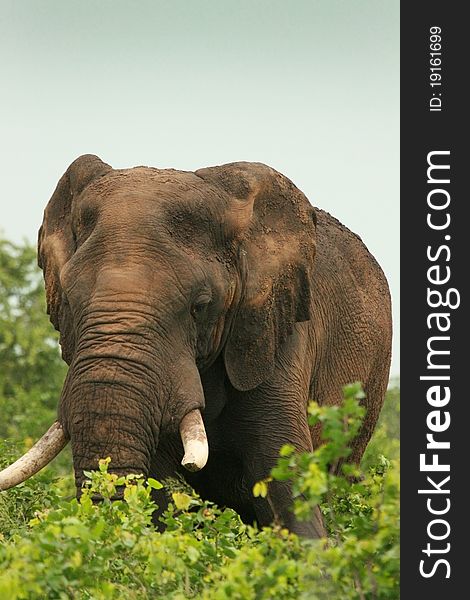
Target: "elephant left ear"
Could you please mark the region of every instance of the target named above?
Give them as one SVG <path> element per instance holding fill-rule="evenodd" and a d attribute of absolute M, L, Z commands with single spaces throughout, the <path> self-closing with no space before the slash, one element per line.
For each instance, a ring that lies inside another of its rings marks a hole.
<path fill-rule="evenodd" d="M 226 369 L 233 386 L 242 391 L 252 389 L 268 379 L 283 346 L 293 331 L 295 323 L 309 320 L 312 306 L 312 279 L 315 251 L 315 231 L 316 219 L 314 210 L 304 194 L 287 178 L 273 169 L 260 163 L 239 162 L 200 170 L 195 173 L 208 182 L 222 188 L 228 195 L 223 211 L 222 219 L 226 237 L 238 239 L 240 244 L 240 269 L 246 280 L 244 294 L 232 325 L 231 331 L 224 350 Z"/>

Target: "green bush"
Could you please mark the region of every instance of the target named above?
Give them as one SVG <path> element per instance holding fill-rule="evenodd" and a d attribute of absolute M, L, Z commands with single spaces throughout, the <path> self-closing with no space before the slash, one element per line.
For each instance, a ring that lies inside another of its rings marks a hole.
<path fill-rule="evenodd" d="M 296 454 L 291 447 L 285 446 L 270 479 L 291 480 L 296 497 L 294 510 L 301 519 L 307 517 L 314 505 L 321 501 L 330 532 L 329 541 L 300 539 L 278 525 L 260 530 L 243 524 L 235 512 L 203 501 L 192 491 L 173 484 L 172 501 L 163 518 L 168 528 L 159 534 L 152 525 L 153 503 L 150 490 L 161 487 L 158 481 L 131 476 L 119 478 L 107 471 L 109 459 L 100 461 L 100 471 L 88 473 L 90 480 L 79 500 L 59 500 L 59 495 L 49 476 L 34 479 L 0 496 L 10 498 L 3 510 L 10 514 L 10 524 L 0 547 L 0 593 L 12 600 L 23 598 L 121 598 L 199 598 L 210 599 L 249 598 L 264 599 L 277 598 L 340 599 L 366 598 L 389 599 L 398 598 L 398 467 L 383 459 L 365 474 L 354 468 L 354 474 L 365 477 L 358 483 L 350 483 L 351 468 L 344 469 L 348 476 L 334 475 L 327 466 L 347 455 L 347 442 L 359 426 L 362 410 L 357 401 L 359 387 L 351 386 L 346 391 L 343 407 L 311 408 L 311 421 L 321 420 L 326 441 L 316 452 Z M 255 494 L 269 496 L 270 480 L 255 485 Z M 118 486 L 124 486 L 123 500 L 111 502 Z M 98 504 L 92 502 L 97 493 L 104 499 Z"/>

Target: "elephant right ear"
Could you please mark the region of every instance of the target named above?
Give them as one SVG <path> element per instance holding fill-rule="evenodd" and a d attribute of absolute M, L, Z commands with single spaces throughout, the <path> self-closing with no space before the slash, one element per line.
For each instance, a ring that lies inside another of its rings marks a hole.
<path fill-rule="evenodd" d="M 113 169 L 94 155 L 83 155 L 74 161 L 61 178 L 45 210 L 43 222 L 38 235 L 38 263 L 43 272 L 45 282 L 47 306 L 47 311 L 54 326 L 60 333 L 60 342 L 64 359 L 69 365 L 73 355 L 74 342 L 68 305 L 60 283 L 60 273 L 63 267 L 74 254 L 76 246 L 71 220 L 71 216 L 74 199 L 93 181 Z"/>
<path fill-rule="evenodd" d="M 239 241 L 239 276 L 243 283 L 243 293 L 235 313 L 224 351 L 225 365 L 231 384 L 241 392 L 253 389 L 270 378 L 283 348 L 299 322 L 311 319 L 313 270 L 316 247 L 316 214 L 306 197 L 289 179 L 273 169 L 260 163 L 239 162 L 198 170 L 195 174 L 225 192 L 225 201 L 221 201 L 219 210 L 221 227 L 227 239 Z"/>

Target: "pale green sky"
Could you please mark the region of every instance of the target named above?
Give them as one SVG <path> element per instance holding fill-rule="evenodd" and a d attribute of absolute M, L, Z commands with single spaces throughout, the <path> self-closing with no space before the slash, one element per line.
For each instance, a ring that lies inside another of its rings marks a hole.
<path fill-rule="evenodd" d="M 3 186 L 0 229 L 7 238 L 35 240 L 45 206 L 61 174 L 78 155 L 93 152 L 115 167 L 122 168 L 143 164 L 189 170 L 239 160 L 263 161 L 290 177 L 316 206 L 326 209 L 361 237 L 381 264 L 390 282 L 394 304 L 395 337 L 392 373 L 398 374 L 399 270 L 399 0 L 167 0 L 22 0 L 0 0 L 0 158 Z"/>

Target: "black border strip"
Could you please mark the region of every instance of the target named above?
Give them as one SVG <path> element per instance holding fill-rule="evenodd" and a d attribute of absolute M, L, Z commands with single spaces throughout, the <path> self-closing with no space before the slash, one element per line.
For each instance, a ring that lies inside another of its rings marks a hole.
<path fill-rule="evenodd" d="M 463 106 L 466 101 L 464 89 L 469 69 L 462 54 L 470 37 L 463 13 L 463 3 L 430 1 L 401 3 L 401 345 L 402 451 L 401 552 L 402 598 L 460 598 L 465 592 L 468 572 L 466 543 L 470 533 L 468 484 L 470 480 L 466 463 L 470 441 L 467 407 L 470 401 L 465 379 L 470 370 L 465 363 L 470 352 L 467 342 L 469 329 L 467 307 L 470 252 L 466 243 L 470 236 L 465 219 L 470 198 L 464 187 L 468 152 L 463 143 L 464 131 L 469 129 L 469 117 Z M 441 71 L 431 71 L 430 60 L 439 56 L 436 45 L 431 49 L 431 26 L 441 30 Z M 439 296 L 435 293 L 428 302 L 428 288 L 440 291 L 445 302 L 446 294 L 450 288 L 449 304 L 461 303 L 457 309 L 441 306 L 432 309 L 429 303 L 439 304 Z M 449 471 L 420 471 L 420 454 L 426 454 L 424 462 L 428 464 L 434 460 L 451 467 Z M 450 448 L 428 449 L 426 434 L 434 433 L 433 439 L 450 443 Z M 427 177 L 428 161 L 451 166 L 449 170 L 434 168 Z M 432 72 L 442 74 L 441 86 L 430 86 Z M 427 202 L 446 205 L 448 196 L 450 204 L 441 210 L 430 208 Z M 433 225 L 442 226 L 450 218 L 449 226 L 435 230 L 427 223 L 428 213 Z M 437 405 L 445 394 L 445 387 L 449 388 L 450 400 Z M 430 283 L 429 278 L 442 280 L 451 274 L 447 283 Z M 432 350 L 444 350 L 450 354 L 429 354 L 428 343 Z M 441 313 L 449 316 L 430 317 L 431 313 Z M 434 380 L 419 377 L 450 377 Z M 441 515 L 431 514 L 430 510 L 443 511 Z M 417 493 L 420 488 L 434 493 Z M 442 426 L 443 432 L 431 431 Z M 432 392 L 427 391 L 433 386 L 439 386 Z M 444 428 L 448 417 L 451 425 Z"/>

